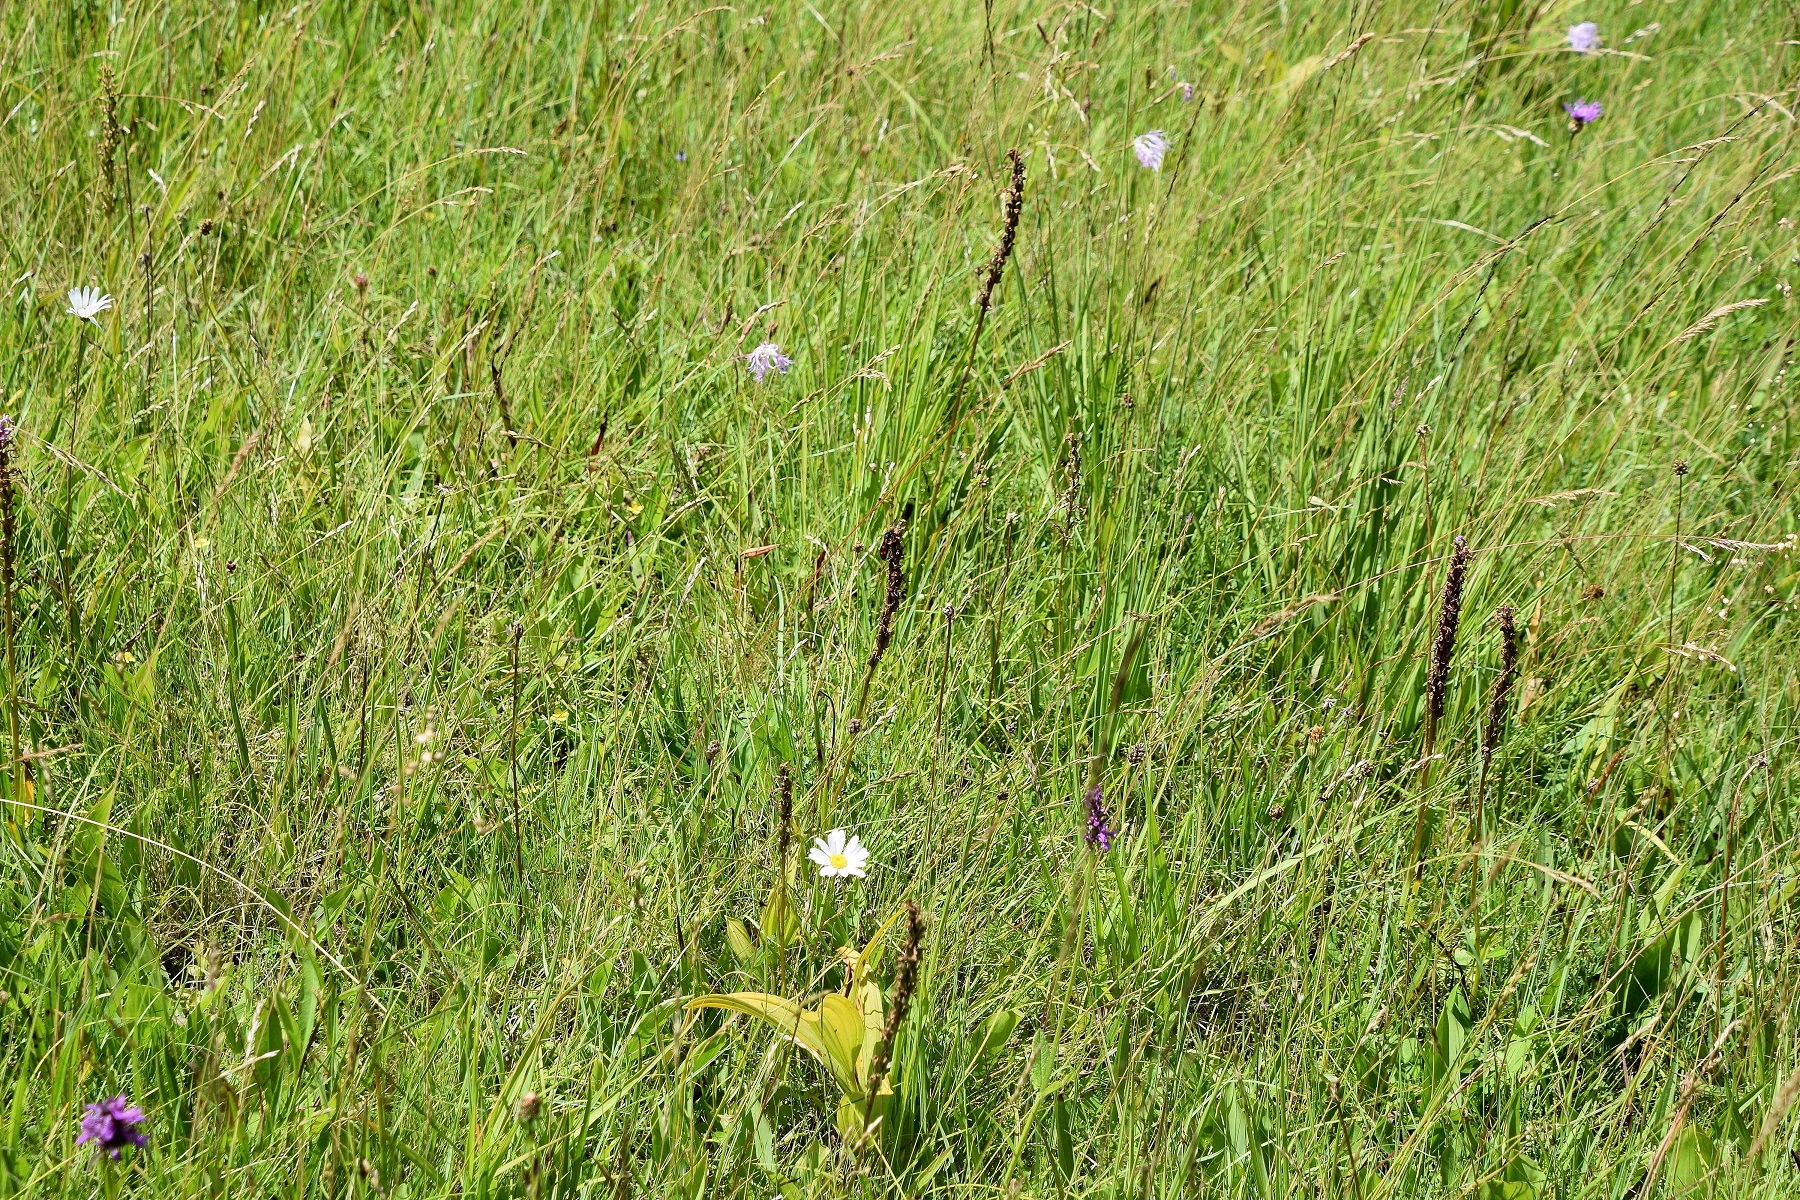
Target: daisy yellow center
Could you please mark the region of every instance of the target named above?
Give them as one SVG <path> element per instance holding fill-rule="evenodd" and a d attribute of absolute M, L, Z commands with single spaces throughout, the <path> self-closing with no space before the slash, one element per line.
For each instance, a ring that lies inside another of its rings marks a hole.
<path fill-rule="evenodd" d="M 840 853 L 834 853 L 829 855 L 830 865 L 835 869 L 843 869 L 847 866 L 848 860 L 844 854 Z"/>

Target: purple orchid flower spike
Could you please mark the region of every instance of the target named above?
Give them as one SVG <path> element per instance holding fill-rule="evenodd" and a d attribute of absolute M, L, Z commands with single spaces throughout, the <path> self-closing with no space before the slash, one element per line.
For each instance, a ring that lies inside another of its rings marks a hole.
<path fill-rule="evenodd" d="M 1119 832 L 1109 825 L 1109 817 L 1103 803 L 1103 793 L 1100 785 L 1096 784 L 1086 792 L 1084 799 L 1087 811 L 1087 822 L 1084 836 L 1088 844 L 1103 853 L 1109 852 Z"/>
<path fill-rule="evenodd" d="M 140 1107 L 130 1104 L 126 1095 L 122 1093 L 86 1106 L 76 1141 L 77 1145 L 92 1144 L 116 1162 L 125 1146 L 146 1147 L 149 1138 L 143 1128 L 147 1123 L 147 1116 Z"/>

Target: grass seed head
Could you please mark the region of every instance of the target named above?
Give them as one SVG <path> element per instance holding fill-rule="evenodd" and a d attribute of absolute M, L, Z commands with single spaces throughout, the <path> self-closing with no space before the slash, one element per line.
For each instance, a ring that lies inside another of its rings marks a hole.
<path fill-rule="evenodd" d="M 1010 180 L 1003 198 L 1003 214 L 1001 238 L 989 262 L 980 295 L 978 307 L 983 314 L 991 308 L 993 293 L 1013 252 L 1022 207 L 1025 173 L 1024 160 L 1017 148 L 1008 150 L 1007 155 L 1010 166 Z"/>
<path fill-rule="evenodd" d="M 872 670 L 879 665 L 892 639 L 892 624 L 894 616 L 905 595 L 903 521 L 886 531 L 876 550 L 876 557 L 886 563 L 887 572 L 884 602 L 878 618 L 875 644 L 867 665 Z"/>
<path fill-rule="evenodd" d="M 906 906 L 906 932 L 896 960 L 896 970 L 888 1012 L 879 1043 L 871 1060 L 869 1078 L 871 1096 L 878 1095 L 890 1065 L 894 1043 L 899 1029 L 905 1020 L 915 993 L 923 930 L 922 914 L 916 903 L 908 902 Z"/>
<path fill-rule="evenodd" d="M 1503 605 L 1496 611 L 1495 619 L 1501 635 L 1501 671 L 1491 690 L 1482 743 L 1483 756 L 1491 756 L 1498 747 L 1504 734 L 1506 705 L 1516 679 L 1519 648 L 1519 635 L 1515 620 L 1515 610 L 1509 605 Z"/>
<path fill-rule="evenodd" d="M 1464 539 L 1458 534 L 1443 588 L 1434 638 L 1431 649 L 1426 685 L 1427 729 L 1432 732 L 1443 713 L 1447 691 L 1448 669 L 1453 652 L 1460 619 L 1467 563 L 1469 553 Z"/>

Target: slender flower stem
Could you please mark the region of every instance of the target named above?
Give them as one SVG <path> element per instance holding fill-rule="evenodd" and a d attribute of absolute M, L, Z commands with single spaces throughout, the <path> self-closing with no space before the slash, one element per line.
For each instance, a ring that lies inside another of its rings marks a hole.
<path fill-rule="evenodd" d="M 21 747 L 17 679 L 15 601 L 16 521 L 13 459 L 16 440 L 15 427 L 9 417 L 0 416 L 0 593 L 3 597 L 8 721 L 10 744 L 10 796 L 16 803 L 25 801 Z"/>
<path fill-rule="evenodd" d="M 514 621 L 511 627 L 511 714 L 509 725 L 510 786 L 513 821 L 515 869 L 516 873 L 515 888 L 517 892 L 521 925 L 524 918 L 524 884 L 525 878 L 522 856 L 522 825 L 520 813 L 517 750 L 517 727 L 520 685 L 518 659 L 523 626 L 522 622 Z"/>

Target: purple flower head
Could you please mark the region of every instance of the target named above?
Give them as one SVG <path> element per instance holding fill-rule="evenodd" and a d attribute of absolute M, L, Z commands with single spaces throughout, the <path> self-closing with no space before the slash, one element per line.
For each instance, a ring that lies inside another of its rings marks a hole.
<path fill-rule="evenodd" d="M 765 342 L 757 346 L 745 356 L 748 367 L 757 382 L 761 383 L 771 370 L 785 375 L 792 364 L 792 359 L 782 353 L 777 344 L 772 342 Z"/>
<path fill-rule="evenodd" d="M 1593 53 L 1600 48 L 1601 42 L 1599 27 L 1595 22 L 1587 21 L 1570 26 L 1567 32 L 1567 41 L 1571 49 L 1578 53 L 1585 54 Z"/>
<path fill-rule="evenodd" d="M 1135 138 L 1132 143 L 1133 150 L 1141 166 L 1154 171 L 1160 171 L 1169 143 L 1163 130 L 1153 129 Z"/>
<path fill-rule="evenodd" d="M 1085 798 L 1087 813 L 1085 839 L 1089 845 L 1104 853 L 1110 851 L 1118 831 L 1110 827 L 1106 810 L 1103 804 L 1103 794 L 1100 785 L 1096 784 L 1087 791 Z"/>
<path fill-rule="evenodd" d="M 1563 106 L 1571 121 L 1572 128 L 1577 132 L 1603 115 L 1604 109 L 1599 102 L 1581 99 L 1574 102 L 1565 102 Z"/>
<path fill-rule="evenodd" d="M 148 1134 L 141 1129 L 148 1121 L 141 1108 L 129 1104 L 125 1093 L 87 1105 L 75 1144 L 80 1145 L 91 1143 L 114 1160 L 118 1160 L 124 1147 L 130 1145 L 142 1148 L 148 1144 Z"/>
<path fill-rule="evenodd" d="M 1195 88 L 1192 83 L 1183 81 L 1177 85 L 1184 102 L 1191 102 L 1194 96 Z"/>
<path fill-rule="evenodd" d="M 10 449 L 16 433 L 16 425 L 8 415 L 0 414 L 0 450 Z"/>
<path fill-rule="evenodd" d="M 675 158 L 678 163 L 685 163 L 687 160 L 687 154 L 685 150 L 678 150 L 675 155 Z"/>

